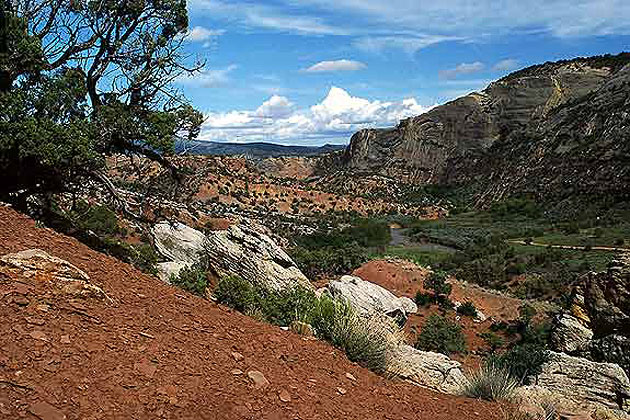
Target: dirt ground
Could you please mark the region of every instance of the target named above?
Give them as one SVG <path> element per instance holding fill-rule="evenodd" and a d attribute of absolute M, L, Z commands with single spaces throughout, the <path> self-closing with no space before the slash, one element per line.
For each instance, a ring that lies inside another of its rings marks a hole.
<path fill-rule="evenodd" d="M 465 284 L 451 279 L 453 288 L 450 298 L 454 301 L 464 302 L 470 301 L 487 317 L 486 321 L 478 323 L 467 317 L 460 317 L 458 322 L 462 325 L 469 353 L 462 355 L 452 355 L 453 359 L 461 361 L 465 368 L 472 369 L 479 367 L 482 352 L 488 349 L 485 341 L 479 337 L 480 333 L 487 331 L 494 321 L 508 321 L 518 318 L 518 308 L 522 304 L 520 300 L 484 290 L 474 285 Z M 373 260 L 356 269 L 353 274 L 365 280 L 379 285 L 389 290 L 397 296 L 406 296 L 413 299 L 418 291 L 424 291 L 422 284 L 429 271 L 413 263 L 400 260 Z M 416 334 L 420 332 L 422 327 L 428 316 L 439 312 L 437 307 L 433 306 L 428 308 L 420 308 L 417 314 L 410 315 L 405 328 L 412 343 Z M 455 318 L 455 312 L 450 312 L 447 317 Z"/>
<path fill-rule="evenodd" d="M 254 320 L 164 284 L 114 259 L 93 251 L 75 240 L 36 226 L 33 221 L 6 207 L 0 207 L 0 254 L 38 248 L 78 266 L 113 299 L 113 303 L 98 299 L 74 299 L 54 293 L 46 282 L 0 277 L 0 419 L 72 419 L 357 419 L 500 419 L 500 411 L 496 405 L 468 399 L 438 394 L 421 388 L 384 379 L 348 361 L 341 352 L 322 342 L 310 340 Z M 261 373 L 268 381 L 258 388 L 252 378 L 259 379 Z"/>

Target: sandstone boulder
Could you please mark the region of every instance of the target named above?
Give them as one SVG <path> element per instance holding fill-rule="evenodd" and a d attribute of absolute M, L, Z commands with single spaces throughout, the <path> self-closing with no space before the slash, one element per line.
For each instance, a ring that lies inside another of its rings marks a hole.
<path fill-rule="evenodd" d="M 405 322 L 408 314 L 417 312 L 417 307 L 415 303 L 406 297 L 400 298 L 384 288 L 355 276 L 343 276 L 338 280 L 332 280 L 323 291 L 335 299 L 344 300 L 348 301 L 362 316 L 372 316 L 376 314 L 384 314 L 397 320 L 401 324 Z"/>
<path fill-rule="evenodd" d="M 155 225 L 152 230 L 155 246 L 160 254 L 171 262 L 184 263 L 192 265 L 198 261 L 201 254 L 204 250 L 205 235 L 201 232 L 187 226 L 181 223 L 172 224 L 167 222 L 163 222 Z"/>
<path fill-rule="evenodd" d="M 410 382 L 416 385 L 432 389 L 444 393 L 455 394 L 459 393 L 466 382 L 466 379 L 461 369 L 461 364 L 451 359 L 445 355 L 437 353 L 420 351 L 408 345 L 400 345 L 391 351 L 386 371 L 386 375 L 390 375 Z"/>
<path fill-rule="evenodd" d="M 537 378 L 530 380 L 533 385 L 525 389 L 534 394 L 538 394 L 542 391 L 547 392 L 556 397 L 567 401 L 573 406 L 588 409 L 600 407 L 606 407 L 612 409 L 630 409 L 628 402 L 630 398 L 630 381 L 621 367 L 611 363 L 599 363 L 561 353 L 549 352 L 550 359 L 543 367 L 542 372 Z"/>
<path fill-rule="evenodd" d="M 569 354 L 581 351 L 587 348 L 593 337 L 593 331 L 585 325 L 577 318 L 569 314 L 564 313 L 555 318 L 554 327 L 551 336 L 551 347 L 557 351 Z"/>
<path fill-rule="evenodd" d="M 297 286 L 312 287 L 309 281 L 292 260 L 270 237 L 258 231 L 252 226 L 242 224 L 230 226 L 227 230 L 210 232 L 207 236 L 204 246 L 204 254 L 208 261 L 210 266 L 219 276 L 228 275 L 237 275 L 255 285 L 275 291 L 290 289 Z"/>
<path fill-rule="evenodd" d="M 69 295 L 87 297 L 105 298 L 109 299 L 102 289 L 90 283 L 90 278 L 86 273 L 67 261 L 51 255 L 40 249 L 32 249 L 0 256 L 0 272 L 11 278 L 19 278 L 24 280 L 48 282 L 60 293 Z"/>

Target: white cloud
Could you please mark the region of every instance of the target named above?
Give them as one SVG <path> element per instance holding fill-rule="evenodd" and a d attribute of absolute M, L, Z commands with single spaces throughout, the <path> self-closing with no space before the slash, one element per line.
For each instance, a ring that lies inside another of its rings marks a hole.
<path fill-rule="evenodd" d="M 311 73 L 334 72 L 345 71 L 356 71 L 361 70 L 367 67 L 365 64 L 357 61 L 342 59 L 343 60 L 329 61 L 323 61 L 316 64 L 308 68 L 303 70 L 304 72 Z"/>
<path fill-rule="evenodd" d="M 224 86 L 230 82 L 230 74 L 239 67 L 233 64 L 221 69 L 207 69 L 192 75 L 186 75 L 177 80 L 177 82 L 183 85 L 195 86 L 207 88 L 214 88 Z"/>
<path fill-rule="evenodd" d="M 489 35 L 503 35 L 510 32 L 538 32 L 549 33 L 558 37 L 574 37 L 617 34 L 630 34 L 630 1 L 623 0 L 458 0 L 427 1 L 423 0 L 283 0 L 289 6 L 311 7 L 328 15 L 340 16 L 347 21 L 352 21 L 362 24 L 354 29 L 366 35 L 374 34 L 375 30 L 386 32 L 394 28 L 401 33 L 407 32 L 417 33 L 419 28 L 426 34 L 479 38 Z"/>
<path fill-rule="evenodd" d="M 215 17 L 221 17 L 227 20 L 238 23 L 249 28 L 261 28 L 270 29 L 282 32 L 317 35 L 344 35 L 348 33 L 345 29 L 324 23 L 322 19 L 308 15 L 300 15 L 290 12 L 285 12 L 279 8 L 266 5 L 247 2 L 228 2 L 221 0 L 189 0 L 188 5 L 193 14 L 209 15 Z"/>
<path fill-rule="evenodd" d="M 409 54 L 413 54 L 419 50 L 441 42 L 463 40 L 465 39 L 460 37 L 438 36 L 433 36 L 429 35 L 421 36 L 402 36 L 371 36 L 363 37 L 355 41 L 354 45 L 358 48 L 365 51 L 380 53 L 395 49 L 404 51 Z"/>
<path fill-rule="evenodd" d="M 459 75 L 472 74 L 480 72 L 485 69 L 485 65 L 478 61 L 471 63 L 462 63 L 458 65 L 453 69 L 443 70 L 439 72 L 440 78 L 447 79 L 452 79 L 458 77 Z"/>
<path fill-rule="evenodd" d="M 290 115 L 295 105 L 286 97 L 277 95 L 273 95 L 270 99 L 264 102 L 256 111 L 255 115 L 265 118 L 284 118 Z"/>
<path fill-rule="evenodd" d="M 308 108 L 298 109 L 287 97 L 273 96 L 254 111 L 233 111 L 221 113 L 208 113 L 200 136 L 201 140 L 230 141 L 269 141 L 284 143 L 320 144 L 326 142 L 347 142 L 352 134 L 361 128 L 391 126 L 398 123 L 401 119 L 421 114 L 432 108 L 418 104 L 414 97 L 394 102 L 371 101 L 367 99 L 352 96 L 342 88 L 332 87 L 324 100 Z"/>
<path fill-rule="evenodd" d="M 188 33 L 187 40 L 195 42 L 202 42 L 211 40 L 224 34 L 226 30 L 216 29 L 210 29 L 200 26 L 196 26 L 190 29 Z"/>
<path fill-rule="evenodd" d="M 505 59 L 500 61 L 493 66 L 493 70 L 495 71 L 502 72 L 511 71 L 517 69 L 519 66 L 519 61 L 515 59 Z"/>

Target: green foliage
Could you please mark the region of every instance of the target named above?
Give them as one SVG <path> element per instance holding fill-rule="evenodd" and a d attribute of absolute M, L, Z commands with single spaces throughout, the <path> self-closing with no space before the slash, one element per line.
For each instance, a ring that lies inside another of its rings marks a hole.
<path fill-rule="evenodd" d="M 489 357 L 487 362 L 499 368 L 507 370 L 511 376 L 521 384 L 527 384 L 529 377 L 539 375 L 542 371 L 542 366 L 550 359 L 544 347 L 536 344 L 523 344 L 518 345 L 507 351 L 498 355 L 493 355 Z"/>
<path fill-rule="evenodd" d="M 257 292 L 254 288 L 251 283 L 237 276 L 228 276 L 221 279 L 212 293 L 219 303 L 226 305 L 244 313 L 248 312 L 259 306 L 260 298 Z"/>
<path fill-rule="evenodd" d="M 0 199 L 24 206 L 27 198 L 34 194 L 44 195 L 68 191 L 88 179 L 105 185 L 102 172 L 106 156 L 119 153 L 140 154 L 165 164 L 163 157 L 173 152 L 175 140 L 190 140 L 197 136 L 202 119 L 201 115 L 184 102 L 169 83 L 178 75 L 186 73 L 181 38 L 188 29 L 186 2 L 178 0 L 135 2 L 119 2 L 109 0 L 100 2 L 56 2 L 40 7 L 6 6 L 8 52 L 0 57 L 0 159 L 3 182 L 0 188 Z"/>
<path fill-rule="evenodd" d="M 118 219 L 115 213 L 105 205 L 91 205 L 84 201 L 80 201 L 70 214 L 77 226 L 84 231 L 90 231 L 100 236 L 115 235 L 122 232 L 118 225 Z"/>
<path fill-rule="evenodd" d="M 344 351 L 350 360 L 376 372 L 381 372 L 385 370 L 389 345 L 388 335 L 389 333 L 380 321 L 362 319 L 348 303 L 334 300 L 324 295 L 317 302 L 312 319 L 312 325 L 319 336 Z"/>
<path fill-rule="evenodd" d="M 504 218 L 524 217 L 529 218 L 537 218 L 542 215 L 542 211 L 538 203 L 534 200 L 526 197 L 520 198 L 511 198 L 497 203 L 493 203 L 490 209 L 490 213 L 496 216 Z"/>
<path fill-rule="evenodd" d="M 334 248 L 328 247 L 317 249 L 310 249 L 302 247 L 295 247 L 290 250 L 291 257 L 303 273 L 309 278 L 313 279 L 326 274 L 343 274 L 348 273 L 365 263 L 368 259 L 366 250 L 355 243 L 352 243 L 342 248 Z"/>
<path fill-rule="evenodd" d="M 489 347 L 491 353 L 495 353 L 495 351 L 505 345 L 505 341 L 502 337 L 495 333 L 490 331 L 485 332 L 478 334 L 485 342 Z"/>
<path fill-rule="evenodd" d="M 433 271 L 424 281 L 424 288 L 432 291 L 434 298 L 436 302 L 441 298 L 447 298 L 450 294 L 452 290 L 452 286 L 447 283 L 448 274 L 443 271 Z"/>
<path fill-rule="evenodd" d="M 328 296 L 316 297 L 313 291 L 299 287 L 284 292 L 272 292 L 253 286 L 248 282 L 237 277 L 226 277 L 220 281 L 213 293 L 218 301 L 255 318 L 283 326 L 291 325 L 295 320 L 311 325 L 319 338 L 324 339 L 345 352 L 350 360 L 370 369 L 379 372 L 384 370 L 389 343 L 387 337 L 387 332 L 381 324 L 362 319 L 348 303 L 334 300 Z"/>
<path fill-rule="evenodd" d="M 204 297 L 206 293 L 207 284 L 208 284 L 206 269 L 203 264 L 195 264 L 190 267 L 186 267 L 181 270 L 178 276 L 172 275 L 169 281 L 173 285 L 179 287 L 196 295 Z"/>
<path fill-rule="evenodd" d="M 426 293 L 424 293 L 420 291 L 419 290 L 416 294 L 415 299 L 416 304 L 420 307 L 430 306 L 429 305 L 434 302 L 434 298 L 432 294 Z"/>
<path fill-rule="evenodd" d="M 519 384 L 513 377 L 509 371 L 503 367 L 492 363 L 485 363 L 479 370 L 467 376 L 467 382 L 462 391 L 462 394 L 471 398 L 482 399 L 490 401 L 509 401 L 513 396 L 515 391 Z"/>
<path fill-rule="evenodd" d="M 476 317 L 477 315 L 477 309 L 475 305 L 471 301 L 467 301 L 461 305 L 457 308 L 457 313 L 463 316 Z"/>
<path fill-rule="evenodd" d="M 430 351 L 442 353 L 446 355 L 453 353 L 460 353 L 466 351 L 466 345 L 465 338 L 463 334 L 461 326 L 439 315 L 431 315 L 423 326 L 420 334 L 416 343 L 416 348 L 426 351 Z"/>

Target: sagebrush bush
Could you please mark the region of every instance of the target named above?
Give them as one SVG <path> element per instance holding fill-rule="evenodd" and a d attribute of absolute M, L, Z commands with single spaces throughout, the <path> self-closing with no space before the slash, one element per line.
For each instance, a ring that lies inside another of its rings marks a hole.
<path fill-rule="evenodd" d="M 212 293 L 219 303 L 229 306 L 241 312 L 246 313 L 260 307 L 259 302 L 259 297 L 251 283 L 237 276 L 226 276 L 221 279 Z"/>
<path fill-rule="evenodd" d="M 199 296 L 205 296 L 208 282 L 207 279 L 206 269 L 200 264 L 195 264 L 190 267 L 186 267 L 181 270 L 178 276 L 172 275 L 169 282 L 174 285 Z"/>
<path fill-rule="evenodd" d="M 466 351 L 466 344 L 464 335 L 462 331 L 462 327 L 458 324 L 438 315 L 431 315 L 423 326 L 420 334 L 417 339 L 416 346 L 419 350 L 438 352 L 447 355 Z"/>
<path fill-rule="evenodd" d="M 387 356 L 390 344 L 388 337 L 395 329 L 388 329 L 382 320 L 368 319 L 361 318 L 347 302 L 340 302 L 323 295 L 317 302 L 316 308 L 313 314 L 312 323 L 317 335 L 344 351 L 350 360 L 376 372 L 384 372 L 387 362 Z"/>
<path fill-rule="evenodd" d="M 248 315 L 278 325 L 289 326 L 296 320 L 312 326 L 317 337 L 330 342 L 334 346 L 342 349 L 350 360 L 377 372 L 385 370 L 390 342 L 388 336 L 395 331 L 394 325 L 389 331 L 384 323 L 361 318 L 349 303 L 337 301 L 326 295 L 318 298 L 312 290 L 300 287 L 280 292 L 267 291 L 252 285 L 241 278 L 232 276 L 222 279 L 214 290 L 214 295 L 219 303 L 227 305 Z"/>
<path fill-rule="evenodd" d="M 550 359 L 544 347 L 536 344 L 525 344 L 518 345 L 503 353 L 488 357 L 488 363 L 500 368 L 507 370 L 515 380 L 522 384 L 527 384 L 528 377 L 539 375 L 542 371 L 542 366 Z"/>
<path fill-rule="evenodd" d="M 462 391 L 463 395 L 472 398 L 484 399 L 490 401 L 499 401 L 510 400 L 519 384 L 505 367 L 498 366 L 493 363 L 486 363 L 477 371 L 467 375 L 467 382 Z"/>

